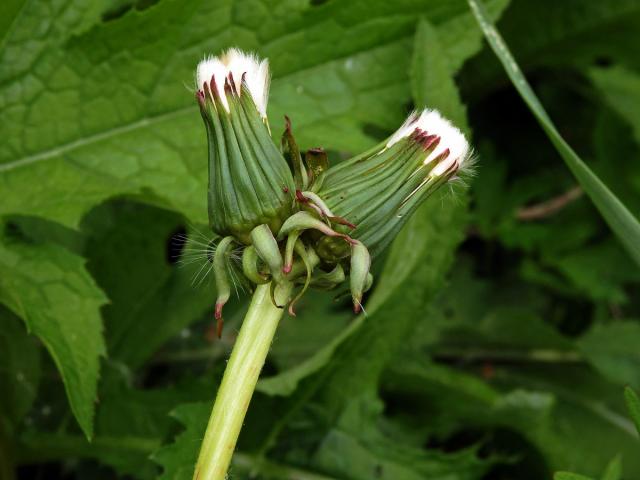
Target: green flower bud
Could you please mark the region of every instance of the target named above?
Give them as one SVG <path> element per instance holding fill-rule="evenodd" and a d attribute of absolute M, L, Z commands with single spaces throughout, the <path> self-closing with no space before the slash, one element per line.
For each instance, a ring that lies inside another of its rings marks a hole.
<path fill-rule="evenodd" d="M 349 236 L 362 242 L 369 250 L 372 256 L 379 254 L 395 236 L 414 210 L 439 187 L 452 178 L 469 159 L 469 146 L 463 134 L 436 111 L 425 110 L 419 114 L 414 113 L 407 120 L 388 140 L 370 151 L 346 161 L 325 171 L 316 192 L 333 214 L 355 225 L 353 229 L 342 226 L 335 230 L 348 232 Z M 319 255 L 330 260 L 347 253 L 338 239 L 324 237 L 316 247 Z"/>
<path fill-rule="evenodd" d="M 284 220 L 291 215 L 295 188 L 292 174 L 286 161 L 272 140 L 267 123 L 266 112 L 269 78 L 267 60 L 259 61 L 256 57 L 231 49 L 221 56 L 205 59 L 197 66 L 197 98 L 207 131 L 209 150 L 209 172 L 208 207 L 210 227 L 217 234 L 223 236 L 232 235 L 241 243 L 250 244 L 250 233 L 257 225 L 266 224 L 274 231 L 278 231 Z"/>

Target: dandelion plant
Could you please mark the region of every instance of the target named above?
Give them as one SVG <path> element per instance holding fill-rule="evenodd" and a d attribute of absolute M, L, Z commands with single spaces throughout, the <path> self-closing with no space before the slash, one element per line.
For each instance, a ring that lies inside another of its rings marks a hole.
<path fill-rule="evenodd" d="M 348 284 L 355 314 L 363 311 L 363 295 L 375 283 L 370 271 L 371 263 L 393 239 L 415 210 L 438 189 L 469 167 L 470 148 L 463 134 L 435 110 L 415 111 L 389 138 L 367 151 L 331 167 L 325 152 L 317 147 L 302 153 L 294 137 L 291 122 L 287 117 L 280 148 L 273 142 L 267 115 L 269 80 L 268 61 L 236 49 L 231 49 L 217 57 L 209 57 L 198 64 L 196 72 L 196 97 L 207 132 L 209 181 L 208 194 L 209 225 L 215 237 L 211 244 L 211 257 L 217 292 L 215 315 L 218 337 L 223 329 L 223 307 L 231 295 L 230 279 L 239 278 L 253 290 L 253 296 L 218 391 L 195 469 L 194 480 L 221 480 L 225 477 L 250 400 L 280 319 L 285 309 L 295 316 L 295 302 L 310 288 L 334 290 Z M 231 253 L 241 251 L 241 261 L 233 260 Z"/>

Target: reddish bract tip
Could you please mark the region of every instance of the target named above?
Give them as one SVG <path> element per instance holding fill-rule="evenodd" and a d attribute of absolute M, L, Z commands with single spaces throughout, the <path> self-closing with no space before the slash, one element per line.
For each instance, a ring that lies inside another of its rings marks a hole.
<path fill-rule="evenodd" d="M 292 265 L 284 265 L 282 270 L 285 275 L 290 273 L 292 269 Z"/>
<path fill-rule="evenodd" d="M 283 187 L 283 192 L 285 193 L 289 193 L 289 188 L 286 186 Z"/>
<path fill-rule="evenodd" d="M 208 96 L 213 102 L 218 97 L 218 93 L 216 81 L 214 75 L 212 75 L 212 76 L 209 83 L 204 83 L 203 87 L 205 94 L 205 96 Z"/>
<path fill-rule="evenodd" d="M 440 141 L 440 137 L 436 135 L 428 135 L 423 138 L 422 138 L 420 143 L 425 151 L 434 148 L 438 145 Z"/>
<path fill-rule="evenodd" d="M 298 188 L 296 191 L 296 200 L 301 203 L 308 203 L 309 201 L 309 199 L 303 195 L 301 191 Z"/>
<path fill-rule="evenodd" d="M 220 339 L 222 334 L 224 321 L 223 320 L 222 318 L 218 318 L 216 322 L 216 334 L 218 339 Z"/>
<path fill-rule="evenodd" d="M 349 243 L 352 245 L 356 245 L 359 243 L 358 240 L 356 240 L 347 235 L 339 235 L 343 238 Z"/>
<path fill-rule="evenodd" d="M 195 95 L 196 99 L 200 105 L 204 105 L 204 93 L 202 90 L 198 90 Z"/>
<path fill-rule="evenodd" d="M 291 302 L 288 308 L 288 312 L 290 316 L 295 317 L 297 316 L 294 309 L 294 304 L 295 303 Z"/>
<path fill-rule="evenodd" d="M 351 229 L 355 229 L 356 225 L 350 222 L 344 218 L 339 216 L 329 216 L 328 219 L 333 222 L 336 223 L 347 226 Z"/>
<path fill-rule="evenodd" d="M 416 127 L 409 137 L 412 140 L 418 140 L 422 135 L 426 133 L 421 129 L 417 127 Z"/>
<path fill-rule="evenodd" d="M 286 132 L 291 133 L 291 122 L 290 118 L 286 115 L 284 115 L 285 121 L 285 128 Z"/>
<path fill-rule="evenodd" d="M 235 93 L 238 91 L 232 74 L 230 73 L 229 72 L 227 79 L 228 82 L 233 92 Z"/>
<path fill-rule="evenodd" d="M 355 302 L 354 300 L 353 309 L 353 310 L 355 314 L 359 314 L 360 313 L 362 308 L 359 302 Z"/>
<path fill-rule="evenodd" d="M 215 308 L 214 316 L 216 320 L 218 320 L 222 319 L 222 310 L 224 306 L 224 303 L 216 303 Z"/>
<path fill-rule="evenodd" d="M 232 87 L 229 80 L 229 77 L 227 77 L 226 79 L 225 77 L 224 88 L 225 95 L 232 95 L 235 90 Z"/>
<path fill-rule="evenodd" d="M 449 156 L 450 152 L 449 148 L 447 148 L 441 153 L 440 153 L 436 159 L 438 161 L 446 159 Z"/>

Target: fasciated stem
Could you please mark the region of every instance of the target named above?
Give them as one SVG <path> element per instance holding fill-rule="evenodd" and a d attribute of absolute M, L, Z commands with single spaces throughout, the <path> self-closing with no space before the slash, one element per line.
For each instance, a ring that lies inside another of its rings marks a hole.
<path fill-rule="evenodd" d="M 228 469 L 249 404 L 276 330 L 284 311 L 273 304 L 270 292 L 270 283 L 257 286 L 247 313 L 245 317 L 221 382 L 207 427 L 194 473 L 194 480 L 224 480 Z"/>

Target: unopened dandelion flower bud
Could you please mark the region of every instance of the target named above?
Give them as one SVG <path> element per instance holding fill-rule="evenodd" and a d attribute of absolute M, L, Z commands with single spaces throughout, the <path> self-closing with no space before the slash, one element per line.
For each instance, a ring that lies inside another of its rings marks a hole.
<path fill-rule="evenodd" d="M 429 174 L 432 178 L 448 174 L 452 175 L 468 160 L 469 152 L 469 145 L 463 133 L 440 115 L 439 111 L 426 109 L 421 112 L 410 115 L 403 125 L 390 137 L 386 144 L 387 149 L 404 138 L 411 137 L 416 141 L 421 143 L 429 153 L 423 160 L 424 165 L 435 163 Z M 433 144 L 435 148 L 429 149 Z"/>
<path fill-rule="evenodd" d="M 198 64 L 196 74 L 197 98 L 207 131 L 209 150 L 209 184 L 208 195 L 210 227 L 219 235 L 232 235 L 241 243 L 250 244 L 250 231 L 260 224 L 265 224 L 277 232 L 284 221 L 292 212 L 294 185 L 292 174 L 284 158 L 271 138 L 266 121 L 266 112 L 269 82 L 268 62 L 234 48 L 218 57 L 209 57 Z"/>
<path fill-rule="evenodd" d="M 463 134 L 435 110 L 425 110 L 412 115 L 389 139 L 367 154 L 355 157 L 329 169 L 323 176 L 321 185 L 316 193 L 321 197 L 334 214 L 357 226 L 348 233 L 353 238 L 360 240 L 374 256 L 382 251 L 394 237 L 413 211 L 440 186 L 447 182 L 469 161 L 469 145 Z M 331 247 L 340 248 L 334 239 L 322 239 L 323 245 L 319 245 L 318 253 L 322 256 L 325 251 L 329 260 Z"/>
<path fill-rule="evenodd" d="M 218 57 L 211 56 L 206 58 L 198 64 L 196 72 L 197 89 L 203 91 L 207 86 L 219 96 L 222 104 L 226 111 L 230 112 L 229 101 L 225 92 L 225 83 L 232 83 L 236 95 L 241 95 L 241 86 L 244 81 L 256 107 L 262 118 L 266 119 L 266 115 L 270 77 L 269 72 L 268 59 L 260 60 L 255 54 L 245 53 L 237 49 L 233 48 Z"/>

